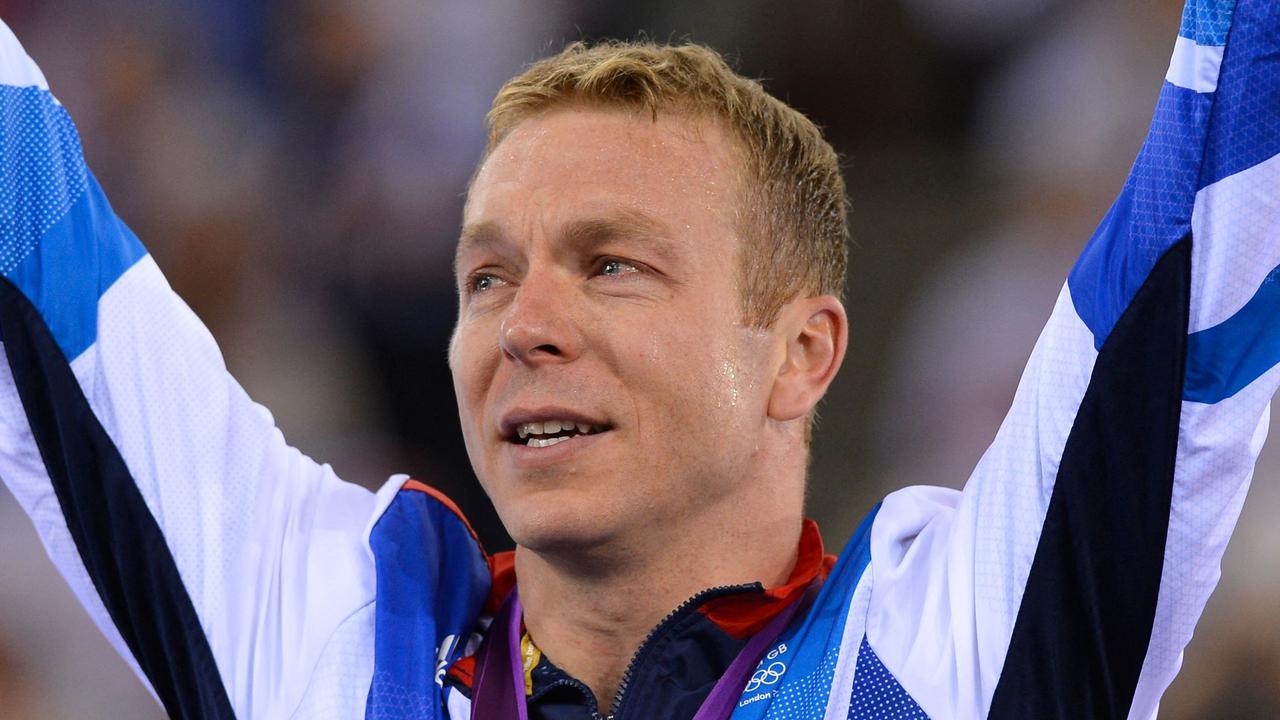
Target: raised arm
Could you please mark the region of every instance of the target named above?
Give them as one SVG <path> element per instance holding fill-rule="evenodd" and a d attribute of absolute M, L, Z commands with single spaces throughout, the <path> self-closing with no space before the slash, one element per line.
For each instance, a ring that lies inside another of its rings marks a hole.
<path fill-rule="evenodd" d="M 1268 0 L 1191 0 L 1186 10 L 1149 134 L 1124 188 L 1075 266 L 1025 370 L 1010 413 L 962 493 L 932 488 L 910 488 L 887 497 L 871 530 L 870 600 L 865 622 L 868 647 L 930 717 L 1054 718 L 1152 718 L 1219 574 L 1219 561 L 1238 515 L 1266 429 L 1268 404 L 1280 380 L 1280 267 L 1280 5 Z"/>
<path fill-rule="evenodd" d="M 348 622 L 372 623 L 373 563 L 363 536 L 375 498 L 287 446 L 266 410 L 252 403 L 228 373 L 212 336 L 169 287 L 144 247 L 114 213 L 84 161 L 74 125 L 10 30 L 0 23 L 0 342 L 0 475 L 29 515 L 54 561 L 95 620 L 174 717 L 288 717 L 295 712 L 328 642 Z M 356 661 L 350 674 L 372 673 Z M 368 689 L 368 678 L 350 687 Z"/>

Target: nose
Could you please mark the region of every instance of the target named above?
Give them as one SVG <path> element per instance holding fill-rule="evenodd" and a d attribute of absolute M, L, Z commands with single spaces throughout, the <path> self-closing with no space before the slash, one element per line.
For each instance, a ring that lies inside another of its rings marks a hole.
<path fill-rule="evenodd" d="M 574 289 L 567 283 L 559 282 L 552 273 L 528 273 L 520 284 L 501 324 L 499 343 L 505 356 L 517 362 L 532 366 L 569 362 L 578 356 L 581 346 L 581 335 L 573 317 L 573 305 Z"/>

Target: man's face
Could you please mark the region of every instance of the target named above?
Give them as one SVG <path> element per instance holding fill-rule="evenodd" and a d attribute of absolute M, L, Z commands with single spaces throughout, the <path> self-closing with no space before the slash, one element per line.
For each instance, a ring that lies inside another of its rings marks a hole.
<path fill-rule="evenodd" d="M 478 173 L 468 199 L 457 260 L 461 312 L 449 353 L 464 437 L 475 470 L 513 539 L 534 550 L 591 546 L 638 535 L 661 536 L 673 523 L 694 522 L 711 506 L 728 504 L 746 485 L 765 428 L 773 344 L 769 332 L 742 327 L 737 283 L 740 246 L 734 222 L 739 160 L 721 127 L 668 112 L 655 121 L 646 113 L 569 106 L 525 120 L 499 144 Z"/>

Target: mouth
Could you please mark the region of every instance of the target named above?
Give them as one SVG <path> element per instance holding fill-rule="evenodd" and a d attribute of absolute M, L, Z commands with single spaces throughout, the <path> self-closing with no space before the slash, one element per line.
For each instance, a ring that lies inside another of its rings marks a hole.
<path fill-rule="evenodd" d="M 501 433 L 504 440 L 509 443 L 535 449 L 548 448 L 577 438 L 601 434 L 611 430 L 612 426 L 606 422 L 578 415 L 568 411 L 556 411 L 548 409 L 541 412 L 513 414 L 501 423 Z"/>
<path fill-rule="evenodd" d="M 507 441 L 533 448 L 545 448 L 582 436 L 593 435 L 606 432 L 611 428 L 607 425 L 587 423 L 568 419 L 549 419 L 551 420 L 525 422 L 515 425 L 513 436 L 509 437 Z"/>

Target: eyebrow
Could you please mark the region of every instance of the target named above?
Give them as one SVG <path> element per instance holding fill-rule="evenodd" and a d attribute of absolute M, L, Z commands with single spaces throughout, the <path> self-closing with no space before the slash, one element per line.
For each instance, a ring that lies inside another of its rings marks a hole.
<path fill-rule="evenodd" d="M 562 234 L 569 244 L 579 247 L 591 247 L 613 239 L 626 238 L 659 241 L 665 246 L 671 238 L 671 228 L 664 222 L 645 212 L 629 208 L 622 208 L 602 217 L 588 218 L 571 222 Z"/>
<path fill-rule="evenodd" d="M 483 248 L 503 244 L 503 235 L 497 223 L 493 221 L 484 221 L 476 224 L 464 226 L 460 234 L 455 253 L 455 267 L 463 252 L 474 248 Z"/>
<path fill-rule="evenodd" d="M 621 208 L 600 216 L 571 221 L 559 234 L 565 243 L 578 249 L 591 248 L 612 240 L 623 238 L 634 238 L 654 242 L 654 246 L 662 255 L 670 255 L 672 232 L 668 224 L 648 213 L 630 208 Z M 459 238 L 455 259 L 455 267 L 464 252 L 484 248 L 495 248 L 507 243 L 506 237 L 497 221 L 488 220 L 463 227 Z"/>

